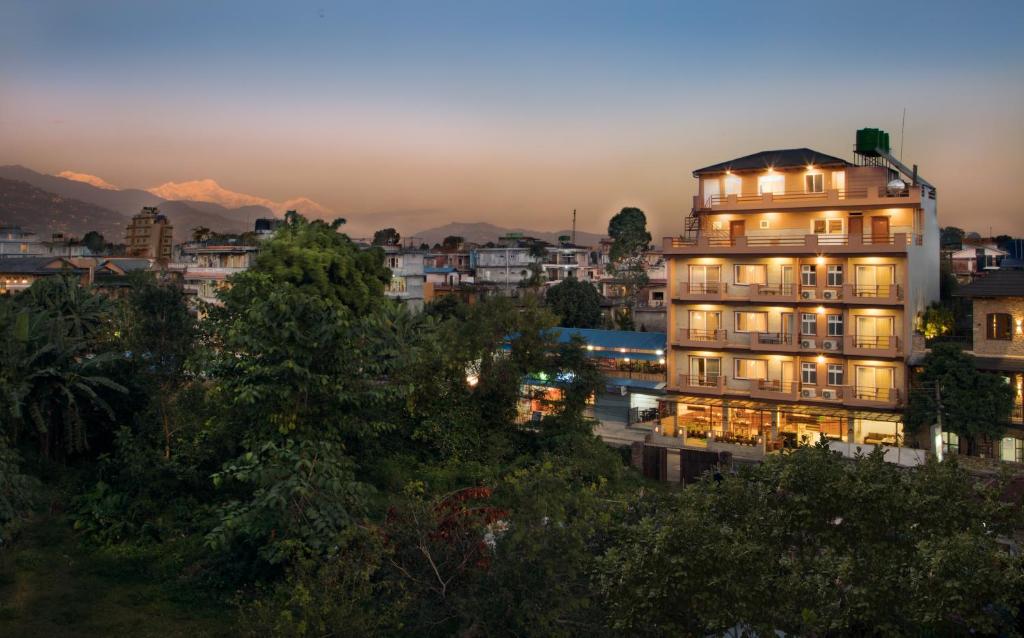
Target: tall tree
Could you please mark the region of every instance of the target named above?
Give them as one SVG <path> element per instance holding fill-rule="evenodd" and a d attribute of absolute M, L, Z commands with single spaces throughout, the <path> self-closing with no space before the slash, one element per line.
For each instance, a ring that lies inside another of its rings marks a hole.
<path fill-rule="evenodd" d="M 637 301 L 638 293 L 648 282 L 646 255 L 652 238 L 646 227 L 646 216 L 641 209 L 627 206 L 611 218 L 608 228 L 608 235 L 613 241 L 609 256 L 608 272 L 621 282 L 626 292 L 626 305 L 631 318 Z"/>
<path fill-rule="evenodd" d="M 107 243 L 103 235 L 98 232 L 93 230 L 94 231 L 89 231 L 83 236 L 82 243 L 94 254 L 101 254 L 106 250 Z"/>
<path fill-rule="evenodd" d="M 945 430 L 954 432 L 974 443 L 980 435 L 993 439 L 1001 436 L 1012 413 L 1014 390 L 1006 380 L 998 375 L 982 372 L 976 368 L 973 355 L 966 353 L 956 344 L 935 344 L 922 362 L 922 371 L 909 398 L 905 422 L 909 432 L 915 432 L 934 425 L 941 414 Z"/>
<path fill-rule="evenodd" d="M 566 327 L 587 328 L 596 328 L 600 326 L 602 319 L 600 303 L 600 295 L 594 285 L 588 282 L 580 281 L 574 277 L 569 277 L 548 289 L 545 295 L 546 304 L 550 307 L 553 312 L 561 318 L 561 325 Z"/>
<path fill-rule="evenodd" d="M 441 247 L 446 250 L 456 250 L 460 249 L 465 240 L 462 236 L 449 235 L 442 240 Z"/>
<path fill-rule="evenodd" d="M 951 226 L 947 226 L 942 228 L 940 232 L 940 243 L 943 248 L 956 249 L 960 249 L 966 234 L 964 230 L 960 228 Z"/>
<path fill-rule="evenodd" d="M 391 227 L 375 231 L 372 241 L 372 244 L 376 246 L 391 246 L 398 245 L 400 241 L 400 235 L 396 229 L 390 228 Z"/>

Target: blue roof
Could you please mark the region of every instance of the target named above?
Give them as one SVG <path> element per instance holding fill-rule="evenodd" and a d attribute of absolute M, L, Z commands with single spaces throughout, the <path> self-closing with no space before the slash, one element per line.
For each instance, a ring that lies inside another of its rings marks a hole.
<path fill-rule="evenodd" d="M 558 327 L 552 330 L 558 332 L 558 342 L 563 343 L 570 341 L 574 335 L 578 335 L 589 345 L 602 349 L 613 349 L 624 348 L 628 350 L 645 350 L 654 351 L 666 349 L 666 334 L 658 332 L 645 332 L 610 330 L 569 328 Z"/>
<path fill-rule="evenodd" d="M 456 272 L 456 268 L 452 266 L 435 267 L 431 267 L 427 266 L 429 267 L 424 267 L 424 274 L 444 274 Z"/>

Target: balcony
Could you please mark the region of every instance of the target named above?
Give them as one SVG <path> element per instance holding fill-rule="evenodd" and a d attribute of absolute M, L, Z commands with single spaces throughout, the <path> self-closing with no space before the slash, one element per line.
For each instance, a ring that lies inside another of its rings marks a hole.
<path fill-rule="evenodd" d="M 919 206 L 921 199 L 921 186 L 912 186 L 899 194 L 889 193 L 884 185 L 872 188 L 846 189 L 832 189 L 821 192 L 808 192 L 802 191 L 778 193 L 748 194 L 722 194 L 710 195 L 702 202 L 699 196 L 694 196 L 693 203 L 694 210 L 718 212 L 733 211 L 755 211 L 767 209 L 782 210 L 808 208 L 828 208 L 846 206 L 863 206 L 902 207 Z"/>
<path fill-rule="evenodd" d="M 678 389 L 685 392 L 714 395 L 723 395 L 726 378 L 721 375 L 695 375 L 681 374 L 679 376 Z"/>
<path fill-rule="evenodd" d="M 748 286 L 749 293 L 748 298 L 752 301 L 759 301 L 767 303 L 784 302 L 795 302 L 797 299 L 797 286 L 794 284 L 752 284 Z"/>
<path fill-rule="evenodd" d="M 848 235 L 842 234 L 802 234 L 798 229 L 786 231 L 761 231 L 756 235 L 731 236 L 721 231 L 702 232 L 696 237 L 666 237 L 663 242 L 663 250 L 666 255 L 691 255 L 695 256 L 745 254 L 776 255 L 816 255 L 826 251 L 832 255 L 855 254 L 904 254 L 911 243 L 921 244 L 921 236 L 905 232 L 891 233 L 887 235 L 861 234 Z"/>
<path fill-rule="evenodd" d="M 879 357 L 894 357 L 898 356 L 900 352 L 899 345 L 899 338 L 896 336 L 874 336 L 848 335 L 846 339 L 845 350 L 846 354 Z"/>
<path fill-rule="evenodd" d="M 894 304 L 898 305 L 902 303 L 903 297 L 901 286 L 897 284 L 875 285 L 866 285 L 846 284 L 843 288 L 843 298 L 846 303 L 875 305 L 882 304 Z"/>
<path fill-rule="evenodd" d="M 682 328 L 678 330 L 678 337 L 677 341 L 674 345 L 685 347 L 692 347 L 706 349 L 718 349 L 726 346 L 727 340 L 727 330 L 722 329 L 712 330 Z"/>
<path fill-rule="evenodd" d="M 894 388 L 882 388 L 866 386 L 851 386 L 845 404 L 851 406 L 873 407 L 886 408 L 894 408 L 900 405 L 900 393 L 898 389 Z"/>
<path fill-rule="evenodd" d="M 751 348 L 754 351 L 769 352 L 798 352 L 798 345 L 792 333 L 776 332 L 757 332 L 753 334 L 751 341 Z"/>
<path fill-rule="evenodd" d="M 789 400 L 796 400 L 798 396 L 799 385 L 795 382 L 761 379 L 751 384 L 750 393 L 751 398 L 762 399 Z"/>
<path fill-rule="evenodd" d="M 684 301 L 719 301 L 724 299 L 727 293 L 728 285 L 723 282 L 697 283 L 685 282 L 680 282 L 677 288 L 676 295 L 676 299 Z"/>

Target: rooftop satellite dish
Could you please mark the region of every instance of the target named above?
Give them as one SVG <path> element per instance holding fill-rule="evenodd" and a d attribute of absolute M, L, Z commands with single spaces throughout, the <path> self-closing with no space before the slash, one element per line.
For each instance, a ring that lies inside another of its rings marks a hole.
<path fill-rule="evenodd" d="M 902 193 L 906 188 L 906 183 L 899 179 L 894 179 L 887 183 L 887 191 L 891 193 Z"/>

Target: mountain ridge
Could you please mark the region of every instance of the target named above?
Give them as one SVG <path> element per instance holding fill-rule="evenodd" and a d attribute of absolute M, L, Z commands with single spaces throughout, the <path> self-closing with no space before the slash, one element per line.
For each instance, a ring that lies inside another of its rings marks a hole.
<path fill-rule="evenodd" d="M 442 226 L 427 229 L 414 233 L 410 236 L 415 238 L 432 246 L 451 234 L 463 237 L 467 241 L 481 244 L 491 241 L 495 241 L 501 236 L 510 233 L 520 233 L 526 236 L 544 240 L 556 244 L 559 236 L 572 235 L 572 230 L 549 231 L 521 228 L 508 228 L 485 222 L 451 222 Z M 600 240 L 605 235 L 577 229 L 576 234 L 576 243 L 585 246 L 597 246 Z"/>

